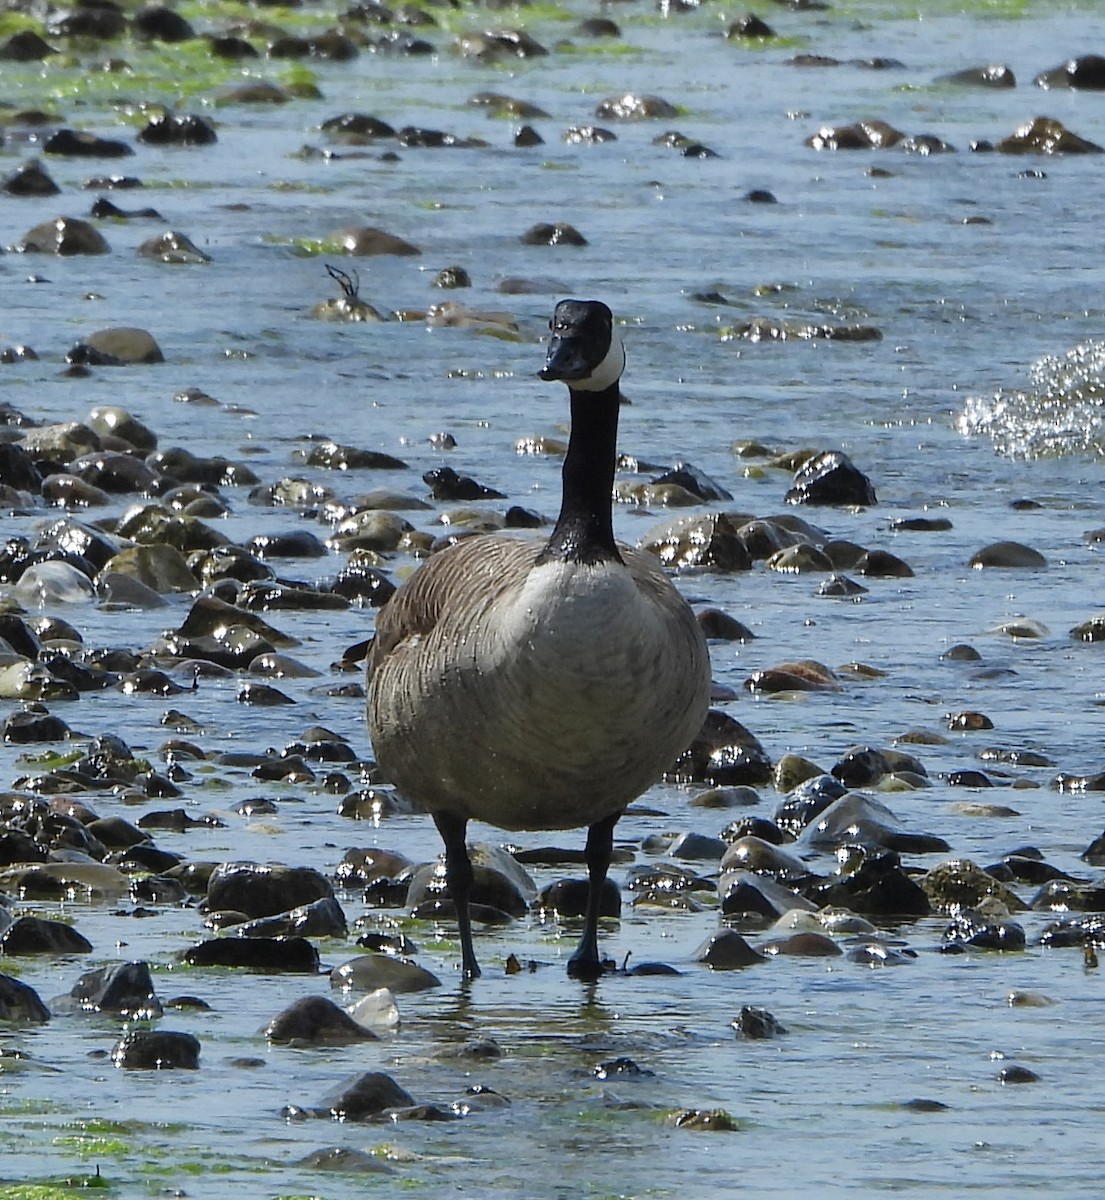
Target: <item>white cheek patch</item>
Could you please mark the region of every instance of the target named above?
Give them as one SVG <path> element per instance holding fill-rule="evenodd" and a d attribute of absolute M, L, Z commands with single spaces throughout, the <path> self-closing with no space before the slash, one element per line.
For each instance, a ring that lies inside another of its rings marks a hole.
<path fill-rule="evenodd" d="M 618 382 L 624 371 L 626 359 L 624 347 L 617 327 L 612 324 L 609 349 L 603 359 L 585 379 L 569 381 L 569 387 L 574 391 L 605 391 Z"/>

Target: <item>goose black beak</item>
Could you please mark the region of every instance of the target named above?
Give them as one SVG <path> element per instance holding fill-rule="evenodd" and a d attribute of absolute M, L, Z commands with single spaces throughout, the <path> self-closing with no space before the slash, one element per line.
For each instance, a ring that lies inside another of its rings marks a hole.
<path fill-rule="evenodd" d="M 537 374 L 539 378 L 545 381 L 571 381 L 586 378 L 592 366 L 584 356 L 583 340 L 577 337 L 554 337 L 550 340 L 545 367 Z"/>

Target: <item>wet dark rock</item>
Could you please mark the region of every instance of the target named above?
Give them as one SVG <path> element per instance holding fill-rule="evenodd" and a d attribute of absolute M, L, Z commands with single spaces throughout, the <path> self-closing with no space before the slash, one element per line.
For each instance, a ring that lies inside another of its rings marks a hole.
<path fill-rule="evenodd" d="M 340 244 L 344 253 L 356 257 L 362 257 L 382 255 L 407 256 L 419 256 L 422 252 L 416 245 L 376 227 L 364 226 L 339 228 L 328 236 Z"/>
<path fill-rule="evenodd" d="M 50 1011 L 32 987 L 10 976 L 0 973 L 0 1023 L 13 1026 L 41 1025 L 50 1021 Z"/>
<path fill-rule="evenodd" d="M 740 1132 L 740 1125 L 725 1109 L 686 1109 L 672 1114 L 668 1123 L 677 1128 L 697 1132 Z"/>
<path fill-rule="evenodd" d="M 349 1148 L 335 1146 L 312 1151 L 296 1161 L 296 1165 L 311 1171 L 338 1173 L 345 1175 L 362 1174 L 396 1175 L 396 1171 L 370 1153 Z"/>
<path fill-rule="evenodd" d="M 831 774 L 849 789 L 873 786 L 886 775 L 890 773 L 890 767 L 886 758 L 880 750 L 869 746 L 851 748 L 831 769 Z"/>
<path fill-rule="evenodd" d="M 543 145 L 545 141 L 538 132 L 530 125 L 523 125 L 515 131 L 512 141 L 514 146 L 520 148 L 528 148 Z"/>
<path fill-rule="evenodd" d="M 738 1016 L 732 1024 L 738 1038 L 745 1038 L 751 1040 L 764 1040 L 784 1035 L 789 1031 L 767 1009 L 748 1006 L 743 1006 Z"/>
<path fill-rule="evenodd" d="M 723 872 L 718 881 L 718 893 L 722 915 L 730 918 L 746 921 L 751 917 L 757 925 L 767 922 L 773 922 L 792 909 L 812 910 L 815 905 L 791 888 L 769 877 L 746 870 L 734 870 Z"/>
<path fill-rule="evenodd" d="M 725 826 L 721 833 L 722 839 L 732 843 L 744 837 L 755 837 L 771 845 L 781 845 L 790 840 L 776 822 L 763 817 L 747 816 L 731 822 Z"/>
<path fill-rule="evenodd" d="M 100 137 L 89 131 L 79 131 L 63 128 L 54 133 L 42 144 L 43 153 L 71 157 L 117 158 L 133 155 L 135 150 L 128 144 L 120 141 Z"/>
<path fill-rule="evenodd" d="M 132 18 L 132 29 L 141 37 L 168 43 L 176 43 L 194 38 L 196 35 L 191 25 L 174 10 L 165 6 L 153 5 L 139 9 Z"/>
<path fill-rule="evenodd" d="M 560 919 L 582 917 L 586 911 L 589 889 L 588 880 L 580 878 L 567 878 L 555 881 L 541 890 L 535 903 L 537 909 L 553 914 Z M 600 905 L 600 917 L 616 919 L 621 916 L 621 896 L 616 883 L 608 877 L 604 882 Z"/>
<path fill-rule="evenodd" d="M 747 642 L 755 639 L 755 635 L 745 624 L 719 609 L 710 607 L 696 611 L 696 618 L 704 635 L 710 640 Z"/>
<path fill-rule="evenodd" d="M 1071 638 L 1077 641 L 1094 643 L 1105 642 L 1105 616 L 1097 615 L 1083 622 L 1071 629 L 1070 634 Z"/>
<path fill-rule="evenodd" d="M 568 127 L 562 135 L 562 139 L 565 143 L 577 145 L 583 144 L 594 145 L 617 141 L 617 135 L 612 131 L 595 125 L 574 125 Z"/>
<path fill-rule="evenodd" d="M 414 1098 L 391 1077 L 381 1072 L 367 1072 L 352 1077 L 324 1097 L 315 1112 L 318 1116 L 327 1116 L 343 1122 L 358 1122 L 370 1120 L 392 1109 L 409 1108 L 415 1106 Z"/>
<path fill-rule="evenodd" d="M 627 1056 L 621 1056 L 599 1063 L 593 1068 L 591 1073 L 595 1079 L 602 1081 L 617 1080 L 638 1080 L 650 1078 L 655 1078 L 655 1072 L 650 1069 L 641 1067 L 635 1060 Z"/>
<path fill-rule="evenodd" d="M 1010 1065 L 1001 1069 L 998 1074 L 999 1083 L 1013 1085 L 1034 1083 L 1040 1081 L 1040 1076 L 1032 1070 L 1026 1067 L 1018 1065 Z"/>
<path fill-rule="evenodd" d="M 539 223 L 530 227 L 520 238 L 524 245 L 558 245 L 585 246 L 589 243 L 582 233 L 572 225 L 564 222 L 555 223 Z"/>
<path fill-rule="evenodd" d="M 888 851 L 864 858 L 854 868 L 812 890 L 810 894 L 820 906 L 833 905 L 847 908 L 857 914 L 881 918 L 926 916 L 931 910 L 924 890 L 903 870 L 897 853 Z"/>
<path fill-rule="evenodd" d="M 67 361 L 93 366 L 115 366 L 137 364 L 156 364 L 164 361 L 164 356 L 157 342 L 147 330 L 133 327 L 112 327 L 94 332 L 70 351 L 67 356 Z"/>
<path fill-rule="evenodd" d="M 803 846 L 824 851 L 833 850 L 843 845 L 859 845 L 874 850 L 893 850 L 901 853 L 920 854 L 946 852 L 951 848 L 945 840 L 935 835 L 911 833 L 905 829 L 887 806 L 870 796 L 850 791 L 831 804 L 803 830 L 799 840 Z"/>
<path fill-rule="evenodd" d="M 326 997 L 308 996 L 296 1000 L 273 1018 L 265 1028 L 265 1036 L 272 1042 L 308 1045 L 344 1045 L 362 1041 L 377 1040 L 376 1035 L 356 1022 L 343 1010 Z"/>
<path fill-rule="evenodd" d="M 327 440 L 313 442 L 306 456 L 307 465 L 334 470 L 379 469 L 392 470 L 407 469 L 407 463 L 395 457 L 382 452 L 356 448 Z"/>
<path fill-rule="evenodd" d="M 744 687 L 752 693 L 773 694 L 783 692 L 840 692 L 842 688 L 834 673 L 826 666 L 813 660 L 782 663 L 766 669 L 754 671 L 744 682 Z"/>
<path fill-rule="evenodd" d="M 59 217 L 36 226 L 23 235 L 14 248 L 17 252 L 53 254 L 65 257 L 79 255 L 100 255 L 108 253 L 110 248 L 101 234 L 89 223 L 79 219 L 67 217 Z"/>
<path fill-rule="evenodd" d="M 1012 920 L 988 920 L 972 910 L 963 910 L 955 915 L 953 921 L 944 931 L 945 944 L 969 946 L 978 949 L 1002 951 L 1023 951 L 1027 943 L 1024 927 Z"/>
<path fill-rule="evenodd" d="M 423 480 L 430 488 L 434 499 L 440 501 L 467 501 L 487 499 L 505 499 L 505 494 L 478 482 L 470 477 L 460 475 L 450 467 L 436 467 L 423 474 Z"/>
<path fill-rule="evenodd" d="M 883 967 L 909 964 L 917 957 L 916 952 L 877 940 L 859 941 L 848 948 L 844 956 L 846 961 L 865 967 Z"/>
<path fill-rule="evenodd" d="M 1048 563 L 1046 557 L 1036 550 L 1023 544 L 1009 541 L 1001 541 L 990 544 L 973 554 L 968 561 L 968 565 L 973 568 L 1041 569 L 1047 567 Z"/>
<path fill-rule="evenodd" d="M 1015 73 L 1005 64 L 993 64 L 979 67 L 968 68 L 938 77 L 937 82 L 963 86 L 999 89 L 1007 89 L 1016 87 Z"/>
<path fill-rule="evenodd" d="M 257 918 L 235 927 L 235 935 L 245 937 L 344 937 L 347 933 L 346 918 L 338 901 L 330 896 L 273 916 Z"/>
<path fill-rule="evenodd" d="M 385 987 L 396 995 L 413 993 L 441 986 L 441 981 L 432 973 L 411 961 L 386 954 L 377 953 L 358 956 L 335 968 L 330 975 L 331 987 L 369 992 Z"/>
<path fill-rule="evenodd" d="M 262 865 L 245 862 L 222 863 L 212 872 L 208 883 L 205 906 L 208 911 L 228 909 L 242 912 L 251 918 L 270 917 L 325 899 L 333 899 L 333 888 L 325 876 L 312 868 Z"/>
<path fill-rule="evenodd" d="M 765 961 L 764 956 L 755 951 L 743 937 L 734 930 L 721 929 L 710 936 L 694 953 L 693 960 L 716 970 L 727 970 L 740 969 Z"/>
<path fill-rule="evenodd" d="M 728 843 L 720 864 L 721 871 L 744 870 L 770 876 L 782 882 L 799 881 L 805 879 L 810 873 L 804 862 L 795 855 L 781 848 L 776 844 L 750 834 L 745 834 Z"/>
<path fill-rule="evenodd" d="M 671 774 L 716 785 L 761 785 L 770 781 L 772 770 L 771 760 L 757 738 L 742 724 L 719 710 L 710 710 L 702 730 L 691 746 L 672 767 Z"/>
<path fill-rule="evenodd" d="M 731 40 L 742 39 L 771 38 L 776 36 L 775 32 L 764 20 L 752 13 L 747 13 L 730 24 L 726 30 L 725 37 Z"/>
<path fill-rule="evenodd" d="M 865 552 L 855 565 L 856 571 L 863 576 L 873 578 L 912 578 L 915 572 L 903 559 L 887 551 L 875 549 Z"/>
<path fill-rule="evenodd" d="M 806 781 L 794 788 L 774 814 L 774 820 L 781 829 L 795 839 L 818 816 L 847 793 L 847 788 L 832 775 L 823 774 Z"/>
<path fill-rule="evenodd" d="M 2 728 L 2 739 L 9 744 L 27 744 L 58 741 L 64 741 L 68 736 L 70 731 L 66 721 L 46 711 L 39 711 L 35 708 L 29 708 L 11 714 L 4 722 Z"/>
<path fill-rule="evenodd" d="M 882 120 L 872 119 L 845 126 L 825 126 L 805 140 L 805 145 L 817 150 L 853 150 L 889 148 L 897 145 L 907 135 Z"/>
<path fill-rule="evenodd" d="M 1105 90 L 1105 57 L 1095 54 L 1089 54 L 1071 59 L 1058 67 L 1040 73 L 1034 80 L 1036 86 L 1046 89 L 1063 88 L 1094 90 Z"/>
<path fill-rule="evenodd" d="M 1089 947 L 1105 949 L 1105 915 L 1091 915 L 1086 917 L 1064 918 L 1047 926 L 1042 933 L 1040 939 L 1041 945 L 1054 948 L 1077 947 Z"/>
<path fill-rule="evenodd" d="M 340 887 L 362 887 L 378 879 L 394 878 L 412 866 L 411 861 L 395 851 L 373 847 L 348 849 L 336 867 L 335 876 Z"/>
<path fill-rule="evenodd" d="M 136 252 L 139 257 L 148 258 L 162 263 L 179 265 L 186 264 L 196 265 L 211 262 L 211 256 L 199 249 L 187 235 L 177 231 L 169 230 L 164 233 L 145 240 L 138 247 Z"/>
<path fill-rule="evenodd" d="M 193 967 L 238 967 L 269 973 L 317 974 L 320 969 L 319 953 L 312 943 L 302 937 L 274 938 L 221 937 L 200 942 L 181 953 L 181 958 Z"/>
<path fill-rule="evenodd" d="M 132 1020 L 156 1019 L 162 1015 L 162 1006 L 156 994 L 148 966 L 144 961 L 116 963 L 83 973 L 66 997 L 54 1002 L 59 1011 L 73 1010 L 87 1012 L 116 1014 Z"/>
<path fill-rule="evenodd" d="M 786 493 L 785 500 L 790 504 L 835 505 L 867 506 L 877 503 L 874 487 L 869 479 L 855 466 L 847 455 L 839 451 L 828 451 L 813 456 L 796 471 L 791 489 Z"/>
<path fill-rule="evenodd" d="M 6 176 L 0 186 L 4 192 L 12 196 L 28 196 L 41 197 L 59 194 L 61 189 L 36 159 L 23 164 L 13 172 Z"/>
<path fill-rule="evenodd" d="M 620 96 L 610 97 L 600 102 L 595 109 L 596 118 L 605 119 L 633 120 L 658 118 L 669 119 L 678 116 L 678 108 L 658 96 L 627 93 Z"/>
<path fill-rule="evenodd" d="M 197 1038 L 188 1033 L 166 1030 L 154 1030 L 136 1029 L 128 1032 L 116 1043 L 111 1052 L 112 1061 L 118 1068 L 143 1070 L 198 1069 L 201 1044 Z"/>
<path fill-rule="evenodd" d="M 840 947 L 826 934 L 808 930 L 785 936 L 772 938 L 757 947 L 760 952 L 773 956 L 802 957 L 836 957 L 842 954 Z"/>
<path fill-rule="evenodd" d="M 651 528 L 640 542 L 641 548 L 654 553 L 663 565 L 676 570 L 706 567 L 721 571 L 740 571 L 752 569 L 752 559 L 740 535 L 740 530 L 747 522 L 725 513 L 713 513 L 697 516 L 685 517 Z"/>
<path fill-rule="evenodd" d="M 1030 153 L 1045 154 L 1094 154 L 1103 152 L 1102 147 L 1072 132 L 1060 121 L 1054 118 L 1040 116 L 1018 127 L 1013 134 L 997 143 L 995 149 L 1001 153 L 1017 155 Z"/>
<path fill-rule="evenodd" d="M 63 922 L 31 916 L 19 916 L 0 935 L 0 955 L 17 956 L 48 954 L 82 954 L 92 951 L 92 944 L 73 927 Z"/>
<path fill-rule="evenodd" d="M 138 140 L 147 145 L 165 146 L 170 145 L 194 147 L 210 145 L 217 142 L 217 134 L 212 124 L 204 118 L 192 114 L 164 113 L 151 119 L 148 123 L 137 135 Z"/>
<path fill-rule="evenodd" d="M 994 877 L 967 858 L 955 858 L 935 866 L 920 879 L 920 885 L 931 902 L 932 910 L 950 917 L 963 910 L 980 910 L 989 911 L 995 901 L 1011 912 L 1025 911 L 1025 904 L 1015 893 Z"/>
<path fill-rule="evenodd" d="M 1098 884 L 1079 883 L 1061 879 L 1055 879 L 1044 885 L 1032 898 L 1030 907 L 1035 911 L 1080 912 L 1105 912 L 1105 886 Z"/>
<path fill-rule="evenodd" d="M 527 874 L 506 851 L 486 843 L 475 843 L 469 848 L 474 874 L 471 896 L 472 903 L 518 918 L 525 916 L 536 893 L 535 886 Z M 439 861 L 418 867 L 411 875 L 406 902 L 409 908 L 414 909 L 427 902 L 450 898 L 443 863 Z"/>

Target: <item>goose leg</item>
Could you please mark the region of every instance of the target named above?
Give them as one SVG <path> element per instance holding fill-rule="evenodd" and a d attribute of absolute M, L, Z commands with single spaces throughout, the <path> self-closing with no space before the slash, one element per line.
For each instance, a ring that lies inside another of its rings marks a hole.
<path fill-rule="evenodd" d="M 567 970 L 570 976 L 585 980 L 595 980 L 603 974 L 603 966 L 598 947 L 598 922 L 603 890 L 612 855 L 614 827 L 622 813 L 618 812 L 589 827 L 585 851 L 589 880 L 588 898 L 583 935 L 568 964 Z"/>
<path fill-rule="evenodd" d="M 469 901 L 474 876 L 466 845 L 466 819 L 447 813 L 437 813 L 433 819 L 444 843 L 445 853 L 446 881 L 455 907 L 462 952 L 462 971 L 464 979 L 476 979 L 481 973 L 476 958 L 473 945 Z"/>

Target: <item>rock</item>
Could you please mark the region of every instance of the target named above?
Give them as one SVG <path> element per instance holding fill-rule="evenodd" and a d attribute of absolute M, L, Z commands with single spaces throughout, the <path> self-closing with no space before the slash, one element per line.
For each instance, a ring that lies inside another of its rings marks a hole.
<path fill-rule="evenodd" d="M 764 920 L 774 922 L 785 913 L 797 908 L 813 911 L 817 906 L 790 888 L 765 875 L 746 870 L 730 870 L 722 873 L 718 882 L 718 893 L 722 915 L 727 917 L 745 919 L 754 916 L 759 924 Z"/>
<path fill-rule="evenodd" d="M 144 241 L 139 245 L 136 252 L 138 256 L 169 264 L 201 264 L 211 262 L 211 257 L 197 247 L 187 235 L 171 230 Z"/>
<path fill-rule="evenodd" d="M 298 999 L 275 1016 L 265 1028 L 264 1034 L 270 1041 L 284 1043 L 288 1042 L 303 1045 L 344 1045 L 360 1041 L 377 1040 L 374 1033 L 357 1022 L 328 998 L 320 996 L 309 996 Z"/>
<path fill-rule="evenodd" d="M 1015 912 L 1024 911 L 1026 906 L 1010 888 L 969 859 L 952 859 L 930 869 L 920 880 L 920 884 L 934 911 L 951 917 L 964 910 L 980 910 L 993 911 L 996 904 L 1001 910 Z"/>
<path fill-rule="evenodd" d="M 989 920 L 974 911 L 967 909 L 954 914 L 953 922 L 944 931 L 945 945 L 956 946 L 965 945 L 979 949 L 1003 951 L 1023 951 L 1026 946 L 1026 936 L 1023 926 L 1014 921 L 1005 919 Z"/>
<path fill-rule="evenodd" d="M 786 493 L 785 500 L 790 504 L 867 506 L 877 503 L 874 487 L 866 476 L 858 470 L 847 455 L 839 451 L 828 451 L 813 456 L 796 471 L 791 489 Z"/>
<path fill-rule="evenodd" d="M 851 150 L 893 147 L 903 140 L 906 134 L 881 120 L 864 120 L 848 126 L 825 126 L 805 140 L 805 145 L 817 150 Z"/>
<path fill-rule="evenodd" d="M 200 942 L 181 953 L 182 960 L 195 967 L 239 967 L 270 973 L 317 974 L 320 968 L 319 953 L 312 943 L 301 937 L 275 938 L 263 938 L 221 937 Z"/>
<path fill-rule="evenodd" d="M 827 852 L 843 845 L 860 845 L 872 849 L 883 849 L 916 854 L 947 852 L 950 848 L 945 840 L 934 835 L 911 833 L 905 830 L 888 807 L 872 797 L 856 792 L 850 792 L 835 801 L 804 829 L 799 839 L 800 845 Z"/>
<path fill-rule="evenodd" d="M 38 563 L 23 572 L 12 593 L 24 605 L 41 608 L 59 604 L 78 604 L 92 599 L 96 592 L 89 577 L 68 562 L 51 561 Z"/>
<path fill-rule="evenodd" d="M 29 230 L 13 247 L 17 252 L 55 254 L 61 256 L 90 255 L 100 255 L 108 253 L 110 248 L 101 234 L 89 223 L 79 219 L 62 216 L 42 223 Z"/>
<path fill-rule="evenodd" d="M 339 229 L 329 235 L 329 239 L 339 243 L 343 252 L 352 256 L 361 257 L 381 255 L 410 256 L 418 256 L 422 252 L 417 246 L 379 228 L 370 226 L 352 226 Z"/>
<path fill-rule="evenodd" d="M 755 671 L 745 680 L 744 687 L 754 693 L 773 694 L 783 692 L 840 692 L 842 688 L 835 675 L 828 667 L 813 660 L 804 660 L 797 662 L 787 662 L 767 669 Z"/>
<path fill-rule="evenodd" d="M 155 992 L 148 966 L 144 961 L 117 963 L 84 973 L 66 996 L 54 1004 L 61 1011 L 71 1010 L 86 1012 L 117 1014 L 131 1020 L 150 1020 L 162 1017 L 162 1006 Z"/>
<path fill-rule="evenodd" d="M 930 908 L 925 892 L 902 868 L 898 854 L 889 851 L 862 857 L 857 863 L 848 865 L 838 877 L 831 879 L 811 890 L 810 894 L 820 906 L 832 905 L 846 908 L 857 914 L 878 918 L 896 918 L 924 916 L 929 914 Z"/>
<path fill-rule="evenodd" d="M 43 153 L 74 157 L 118 158 L 133 155 L 134 151 L 130 145 L 120 141 L 102 138 L 89 131 L 79 131 L 63 128 L 53 133 L 43 144 Z"/>
<path fill-rule="evenodd" d="M 558 222 L 556 223 L 539 223 L 530 227 L 520 238 L 522 243 L 528 245 L 560 245 L 585 246 L 589 243 L 582 233 L 569 223 Z"/>
<path fill-rule="evenodd" d="M 738 1017 L 731 1023 L 737 1037 L 752 1040 L 763 1040 L 785 1035 L 788 1031 L 767 1009 L 748 1006 L 743 1006 Z"/>
<path fill-rule="evenodd" d="M 37 160 L 30 160 L 5 177 L 0 187 L 8 194 L 14 196 L 30 196 L 41 197 L 59 194 L 61 189 Z"/>
<path fill-rule="evenodd" d="M 536 887 L 528 874 L 507 851 L 487 843 L 474 843 L 468 848 L 474 874 L 471 895 L 472 903 L 517 918 L 525 916 L 536 894 Z M 443 864 L 440 860 L 417 868 L 411 876 L 406 901 L 407 907 L 413 909 L 427 902 L 450 898 Z"/>
<path fill-rule="evenodd" d="M 334 1146 L 313 1151 L 296 1160 L 295 1165 L 310 1171 L 337 1173 L 345 1175 L 361 1174 L 396 1175 L 396 1171 L 371 1153 L 348 1148 Z"/>
<path fill-rule="evenodd" d="M 755 951 L 741 935 L 734 930 L 721 929 L 709 937 L 694 953 L 693 959 L 715 970 L 727 970 L 740 969 L 765 961 L 764 956 Z"/>
<path fill-rule="evenodd" d="M 543 888 L 538 895 L 535 904 L 540 911 L 548 913 L 558 919 L 579 918 L 585 915 L 589 892 L 588 880 L 581 878 L 566 878 L 555 881 Z M 608 877 L 604 882 L 600 905 L 600 917 L 615 919 L 621 916 L 621 896 L 616 883 Z"/>
<path fill-rule="evenodd" d="M 46 1023 L 51 1019 L 49 1010 L 32 987 L 10 976 L 0 973 L 0 1023 L 12 1026 L 41 1025 Z"/>
<path fill-rule="evenodd" d="M 1016 87 L 1016 79 L 1012 70 L 1005 64 L 992 64 L 984 66 L 968 68 L 937 77 L 937 82 L 953 84 L 959 86 L 967 86 L 1000 89 L 1008 89 Z"/>
<path fill-rule="evenodd" d="M 346 918 L 338 901 L 330 896 L 274 916 L 260 917 L 237 926 L 234 934 L 244 937 L 344 937 L 347 932 Z"/>
<path fill-rule="evenodd" d="M 70 361 L 79 361 L 91 365 L 108 366 L 134 364 L 152 364 L 164 362 L 164 356 L 156 341 L 147 330 L 131 327 L 113 327 L 96 331 L 70 353 Z M 87 348 L 81 355 L 76 353 L 81 347 Z"/>
<path fill-rule="evenodd" d="M 326 877 L 312 868 L 262 865 L 246 862 L 227 862 L 220 865 L 211 873 L 204 906 L 208 912 L 228 909 L 244 913 L 251 918 L 274 916 L 324 898 L 333 899 L 333 889 Z"/>
<path fill-rule="evenodd" d="M 972 555 L 968 562 L 969 566 L 976 569 L 987 568 L 1040 569 L 1047 567 L 1048 563 L 1044 555 L 1032 548 L 1016 542 L 1008 541 L 999 541 L 986 546 Z"/>
<path fill-rule="evenodd" d="M 382 954 L 370 954 L 357 957 L 335 968 L 331 973 L 331 983 L 332 987 L 371 992 L 384 988 L 396 995 L 421 991 L 440 986 L 441 982 L 435 975 L 412 962 Z"/>
<path fill-rule="evenodd" d="M 111 1052 L 112 1061 L 118 1067 L 124 1069 L 155 1070 L 182 1069 L 193 1070 L 198 1069 L 201 1046 L 197 1038 L 188 1033 L 166 1030 L 152 1030 L 136 1029 L 128 1032 L 116 1043 Z"/>
<path fill-rule="evenodd" d="M 620 96 L 609 97 L 598 104 L 595 110 L 595 116 L 601 119 L 610 119 L 631 120 L 661 118 L 670 119 L 680 115 L 676 107 L 660 97 L 653 95 L 639 95 L 632 93 L 627 93 Z"/>
<path fill-rule="evenodd" d="M 0 935 L 0 955 L 17 956 L 45 954 L 81 954 L 92 951 L 92 944 L 72 926 L 59 921 L 29 916 L 19 916 Z"/>
<path fill-rule="evenodd" d="M 752 733 L 739 722 L 718 710 L 710 710 L 701 732 L 689 748 L 672 767 L 672 774 L 716 785 L 761 785 L 771 780 L 772 764 L 765 750 Z"/>
<path fill-rule="evenodd" d="M 997 143 L 996 150 L 1001 153 L 1018 155 L 1031 153 L 1046 154 L 1093 154 L 1103 152 L 1102 147 L 1071 132 L 1057 119 L 1041 116 L 1018 127 L 1013 134 Z"/>
<path fill-rule="evenodd" d="M 144 144 L 161 146 L 170 145 L 194 147 L 214 144 L 217 140 L 217 134 L 212 124 L 204 118 L 188 114 L 167 113 L 153 117 L 137 136 L 138 140 Z"/>
<path fill-rule="evenodd" d="M 1095 54 L 1090 54 L 1074 58 L 1055 68 L 1040 73 L 1034 81 L 1037 86 L 1045 89 L 1066 88 L 1105 91 L 1105 57 Z"/>
<path fill-rule="evenodd" d="M 466 501 L 486 499 L 505 499 L 505 494 L 482 484 L 469 477 L 460 475 L 450 467 L 436 467 L 423 474 L 423 480 L 430 488 L 434 499 L 440 501 Z"/>
<path fill-rule="evenodd" d="M 720 871 L 750 871 L 782 881 L 799 881 L 809 876 L 809 869 L 799 857 L 761 838 L 751 835 L 744 835 L 729 843 L 720 862 Z"/>
<path fill-rule="evenodd" d="M 139 582 L 159 595 L 194 591 L 197 586 L 196 578 L 189 568 L 183 554 L 172 546 L 157 543 L 135 546 L 121 551 L 110 559 L 101 572 L 101 576 L 115 574 Z"/>
<path fill-rule="evenodd" d="M 340 1086 L 324 1096 L 317 1110 L 318 1115 L 329 1116 L 336 1120 L 346 1122 L 366 1121 L 391 1109 L 412 1107 L 415 1103 L 414 1098 L 392 1078 L 382 1072 L 367 1072 L 349 1078 Z"/>

